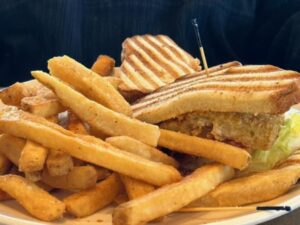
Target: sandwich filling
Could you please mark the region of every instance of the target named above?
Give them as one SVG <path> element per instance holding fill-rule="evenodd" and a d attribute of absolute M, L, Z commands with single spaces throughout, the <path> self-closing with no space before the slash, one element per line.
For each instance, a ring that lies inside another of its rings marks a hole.
<path fill-rule="evenodd" d="M 281 128 L 284 123 L 284 119 L 283 115 L 260 114 L 256 115 L 248 113 L 235 113 L 213 112 L 193 112 L 184 114 L 172 119 L 160 123 L 160 127 L 166 129 L 176 131 L 190 135 L 205 138 L 212 139 L 244 147 L 249 150 L 258 149 L 268 149 L 272 146 L 278 135 Z"/>

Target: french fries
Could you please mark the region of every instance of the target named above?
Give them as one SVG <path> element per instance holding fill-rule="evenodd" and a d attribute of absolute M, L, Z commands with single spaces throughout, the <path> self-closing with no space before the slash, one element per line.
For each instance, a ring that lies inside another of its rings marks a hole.
<path fill-rule="evenodd" d="M 64 202 L 66 206 L 67 211 L 74 216 L 79 217 L 83 217 L 88 216 L 96 212 L 111 203 L 117 195 L 121 189 L 121 185 L 118 176 L 115 174 L 113 174 L 104 180 L 96 184 L 95 186 L 88 189 L 71 195 L 64 199 Z"/>
<path fill-rule="evenodd" d="M 0 153 L 0 175 L 2 175 L 8 172 L 11 166 L 11 162 L 9 160 L 3 153 Z M 1 149 L 0 151 L 1 152 Z"/>
<path fill-rule="evenodd" d="M 31 141 L 27 141 L 21 153 L 19 160 L 19 170 L 25 172 L 36 172 L 42 170 L 44 166 L 48 154 L 48 150 L 44 147 L 36 143 Z"/>
<path fill-rule="evenodd" d="M 0 152 L 6 156 L 14 165 L 18 166 L 22 150 L 25 145 L 26 141 L 23 139 L 6 134 L 2 134 L 1 136 L 0 134 Z"/>
<path fill-rule="evenodd" d="M 65 106 L 71 109 L 79 118 L 88 123 L 93 125 L 93 127 L 111 136 L 119 136 L 123 135 L 132 137 L 143 142 L 152 146 L 156 146 L 160 134 L 159 129 L 157 126 L 152 125 L 130 118 L 106 108 L 99 104 L 95 102 L 88 99 L 81 94 L 77 92 L 57 79 L 43 72 L 39 71 L 33 71 L 32 75 L 42 83 L 54 91 L 57 96 Z"/>
<path fill-rule="evenodd" d="M 140 156 L 147 159 L 158 162 L 173 166 L 176 168 L 178 167 L 178 162 L 173 158 L 153 147 L 147 145 L 141 142 L 130 137 L 124 136 L 119 136 L 115 137 L 111 137 L 106 139 L 105 141 L 120 149 Z"/>
<path fill-rule="evenodd" d="M 77 166 L 79 167 L 74 167 L 72 171 L 71 170 L 68 174 L 61 176 L 51 176 L 48 172 L 47 170 L 44 170 L 42 174 L 42 181 L 46 184 L 52 187 L 61 189 L 70 190 L 83 190 L 91 187 L 95 185 L 97 181 L 97 177 L 98 178 L 96 169 L 92 166 Z"/>
<path fill-rule="evenodd" d="M 4 103 L 9 105 L 20 106 L 21 102 L 21 101 L 24 97 L 35 96 L 37 93 L 38 89 L 40 89 L 42 85 L 38 82 L 36 80 L 32 80 L 22 83 L 20 83 L 18 82 L 9 87 L 5 89 L 0 92 L 0 98 L 3 102 Z"/>
<path fill-rule="evenodd" d="M 211 140 L 205 139 L 176 132 L 162 129 L 160 129 L 161 135 L 159 139 L 159 146 L 165 147 L 172 150 L 179 152 L 188 154 L 198 156 L 219 162 L 224 164 L 241 170 L 246 168 L 248 166 L 251 156 L 244 150 L 240 148 L 234 146 Z"/>
<path fill-rule="evenodd" d="M 0 130 L 6 133 L 34 141 L 50 149 L 59 150 L 63 151 L 74 157 L 82 160 L 114 171 L 157 186 L 161 186 L 167 184 L 177 181 L 181 179 L 181 175 L 174 167 L 147 160 L 138 156 L 120 150 L 101 140 L 91 136 L 83 136 L 77 135 L 55 124 L 50 122 L 43 118 L 34 116 L 10 106 L 0 105 Z"/>
<path fill-rule="evenodd" d="M 110 83 L 115 89 L 119 89 L 118 88 L 122 81 L 121 80 L 119 77 L 111 76 L 109 77 L 105 77 L 104 79 Z"/>
<path fill-rule="evenodd" d="M 190 175 L 186 177 L 180 182 L 164 186 L 144 196 L 120 205 L 113 210 L 113 225 L 140 225 L 178 210 L 204 195 L 215 188 L 216 186 L 225 181 L 232 178 L 234 174 L 234 170 L 230 167 L 218 164 L 213 164 L 211 165 L 204 166 L 196 170 Z"/>
<path fill-rule="evenodd" d="M 67 129 L 77 134 L 81 134 L 83 135 L 88 134 L 88 131 L 86 127 L 83 123 L 74 113 L 70 112 L 68 114 L 68 120 Z"/>
<path fill-rule="evenodd" d="M 127 176 L 121 175 L 121 179 L 125 187 L 128 197 L 130 200 L 138 198 L 143 196 L 155 190 L 155 188 L 154 186 L 138 180 L 131 178 Z"/>
<path fill-rule="evenodd" d="M 132 111 L 129 104 L 126 101 L 112 85 L 103 78 L 68 56 L 61 57 L 54 57 L 48 61 L 48 67 L 51 74 L 68 83 L 84 95 L 93 100 L 117 112 L 122 113 L 129 116 L 132 116 Z"/>
<path fill-rule="evenodd" d="M 111 75 L 114 69 L 115 65 L 115 60 L 112 58 L 106 55 L 99 55 L 97 59 L 94 63 L 91 69 L 94 72 L 102 76 L 107 76 Z"/>
<path fill-rule="evenodd" d="M 251 175 L 247 177 L 238 178 L 224 183 L 208 194 L 204 196 L 195 202 L 193 206 L 234 206 L 239 206 L 259 202 L 270 200 L 279 196 L 291 189 L 300 177 L 300 164 L 285 167 Z"/>
<path fill-rule="evenodd" d="M 66 175 L 73 169 L 74 165 L 72 157 L 64 152 L 56 150 L 51 149 L 49 153 L 46 161 L 46 165 L 48 172 L 51 176 L 61 176 Z"/>
<path fill-rule="evenodd" d="M 6 192 L 20 203 L 30 214 L 39 219 L 46 221 L 52 221 L 62 217 L 65 210 L 65 204 L 59 200 L 52 196 L 32 182 L 27 180 L 22 177 L 15 175 L 2 175 L 0 178 L 0 189 Z"/>
<path fill-rule="evenodd" d="M 59 113 L 63 112 L 65 109 L 59 102 L 57 98 L 46 98 L 42 96 L 31 96 L 33 97 L 28 97 L 22 98 L 21 103 L 21 109 L 46 118 L 49 117 L 56 115 Z"/>

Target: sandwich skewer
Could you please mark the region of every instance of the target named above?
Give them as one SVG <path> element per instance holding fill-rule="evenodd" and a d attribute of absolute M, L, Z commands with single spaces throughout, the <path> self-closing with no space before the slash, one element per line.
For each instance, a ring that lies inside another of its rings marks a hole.
<path fill-rule="evenodd" d="M 289 211 L 287 212 L 291 211 L 291 207 L 289 206 L 245 206 L 241 207 L 199 207 L 183 208 L 178 211 L 179 212 L 189 213 L 194 212 L 201 212 L 220 211 Z"/>
<path fill-rule="evenodd" d="M 192 25 L 193 25 L 196 36 L 197 42 L 199 47 L 201 59 L 202 59 L 203 65 L 207 75 L 209 75 L 207 62 L 204 50 L 201 39 L 198 25 L 197 20 L 195 17 L 192 21 Z"/>

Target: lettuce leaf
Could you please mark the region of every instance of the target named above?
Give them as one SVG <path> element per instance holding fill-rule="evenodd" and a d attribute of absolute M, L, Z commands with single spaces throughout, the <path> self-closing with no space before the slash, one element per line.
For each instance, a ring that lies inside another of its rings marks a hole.
<path fill-rule="evenodd" d="M 252 160 L 249 167 L 248 166 L 247 172 L 256 172 L 270 169 L 280 162 L 284 160 L 296 150 L 300 149 L 300 113 L 295 113 L 290 115 L 286 118 L 285 123 L 279 133 L 278 137 L 271 148 L 267 151 L 257 150 L 252 154 Z"/>

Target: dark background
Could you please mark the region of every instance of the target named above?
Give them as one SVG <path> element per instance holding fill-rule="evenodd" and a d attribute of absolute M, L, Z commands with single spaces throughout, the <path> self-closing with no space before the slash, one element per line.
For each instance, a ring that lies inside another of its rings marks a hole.
<path fill-rule="evenodd" d="M 189 21 L 193 18 L 198 18 L 200 30 L 209 65 L 213 65 L 232 60 L 238 60 L 245 64 L 273 64 L 285 68 L 300 70 L 300 0 L 129 0 L 0 0 L 0 86 L 6 86 L 16 81 L 30 80 L 30 70 L 37 69 L 46 69 L 46 60 L 53 56 L 66 54 L 78 60 L 87 66 L 91 66 L 98 54 L 107 54 L 113 56 L 119 64 L 122 41 L 127 37 L 137 34 L 167 34 L 181 46 L 195 56 L 199 55 L 192 25 Z"/>

